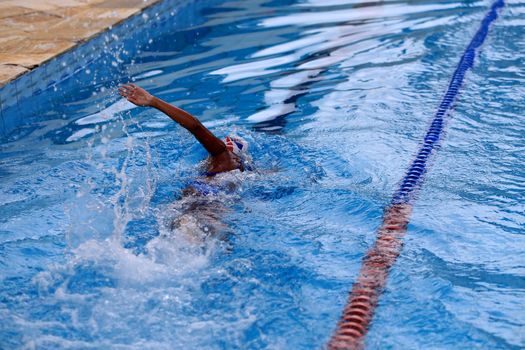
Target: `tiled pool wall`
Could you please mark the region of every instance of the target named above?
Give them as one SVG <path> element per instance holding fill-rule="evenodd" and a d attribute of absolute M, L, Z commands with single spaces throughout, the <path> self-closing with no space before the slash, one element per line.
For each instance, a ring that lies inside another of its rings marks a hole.
<path fill-rule="evenodd" d="M 94 38 L 53 59 L 39 67 L 25 74 L 0 88 L 0 140 L 5 141 L 9 135 L 17 128 L 45 119 L 46 109 L 51 97 L 59 87 L 63 90 L 77 89 L 82 80 L 74 78 L 87 70 L 105 55 L 113 53 L 120 56 L 125 55 L 124 60 L 131 59 L 139 48 L 146 43 L 153 34 L 157 35 L 162 32 L 182 29 L 199 24 L 202 20 L 198 13 L 202 8 L 221 1 L 215 0 L 162 0 L 119 24 L 103 32 Z M 112 75 L 108 75 L 108 79 L 112 79 Z"/>

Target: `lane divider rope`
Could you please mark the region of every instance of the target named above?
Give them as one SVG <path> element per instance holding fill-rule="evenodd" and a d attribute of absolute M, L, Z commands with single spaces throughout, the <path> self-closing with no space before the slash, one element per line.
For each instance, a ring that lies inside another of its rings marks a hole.
<path fill-rule="evenodd" d="M 473 65 L 477 50 L 483 43 L 488 33 L 490 24 L 498 17 L 497 11 L 505 5 L 504 0 L 496 0 L 492 5 L 489 12 L 484 17 L 478 30 L 463 54 L 434 117 L 415 158 L 412 162 L 393 197 L 391 204 L 385 209 L 382 224 L 379 228 L 374 246 L 368 251 L 363 260 L 362 267 L 349 295 L 348 300 L 336 329 L 327 346 L 328 350 L 348 350 L 361 349 L 364 345 L 363 341 L 372 320 L 380 296 L 386 285 L 389 271 L 401 252 L 404 237 L 411 215 L 414 198 L 423 181 L 426 172 L 429 159 L 442 136 L 444 125 L 444 119 L 451 109 L 461 87 L 466 73 Z"/>

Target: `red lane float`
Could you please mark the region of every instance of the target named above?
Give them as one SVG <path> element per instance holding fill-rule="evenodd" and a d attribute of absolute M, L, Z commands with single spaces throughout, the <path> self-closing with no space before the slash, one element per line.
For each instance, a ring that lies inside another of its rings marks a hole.
<path fill-rule="evenodd" d="M 374 310 L 377 305 L 380 295 L 386 284 L 389 270 L 394 264 L 402 249 L 402 239 L 406 231 L 412 209 L 411 204 L 394 204 L 385 210 L 383 222 L 378 232 L 375 244 L 368 252 L 365 257 L 356 282 L 354 284 L 336 331 L 328 344 L 328 350 L 355 349 L 361 349 L 363 338 L 373 317 Z"/>

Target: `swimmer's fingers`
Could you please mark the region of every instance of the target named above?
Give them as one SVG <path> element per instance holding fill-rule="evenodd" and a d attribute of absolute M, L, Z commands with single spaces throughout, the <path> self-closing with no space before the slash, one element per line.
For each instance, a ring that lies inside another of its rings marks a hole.
<path fill-rule="evenodd" d="M 133 89 L 126 85 L 123 85 L 119 87 L 118 91 L 121 96 L 126 97 L 130 96 L 133 92 Z"/>
<path fill-rule="evenodd" d="M 149 106 L 153 100 L 153 96 L 143 89 L 133 84 L 126 84 L 119 87 L 119 94 L 128 100 L 136 105 L 141 106 Z"/>
<path fill-rule="evenodd" d="M 118 91 L 121 96 L 125 98 L 130 102 L 135 103 L 133 104 L 138 104 L 136 98 L 134 91 L 127 86 L 126 85 L 122 85 L 124 86 L 119 87 Z"/>
<path fill-rule="evenodd" d="M 129 83 L 130 84 L 125 84 L 120 86 L 119 89 L 120 92 L 121 90 L 124 92 L 125 92 L 129 94 L 136 93 L 145 93 L 147 92 L 143 89 L 133 84 Z"/>

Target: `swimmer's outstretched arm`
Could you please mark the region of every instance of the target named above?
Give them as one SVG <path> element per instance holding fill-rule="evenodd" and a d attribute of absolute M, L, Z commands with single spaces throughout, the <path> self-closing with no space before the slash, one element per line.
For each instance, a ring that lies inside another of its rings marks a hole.
<path fill-rule="evenodd" d="M 164 101 L 150 94 L 145 90 L 133 84 L 129 84 L 120 86 L 119 91 L 120 95 L 137 106 L 147 106 L 155 108 L 161 111 L 193 134 L 196 138 L 212 156 L 218 155 L 226 150 L 226 146 L 223 141 L 218 138 L 209 130 L 196 118 L 187 112 Z"/>

